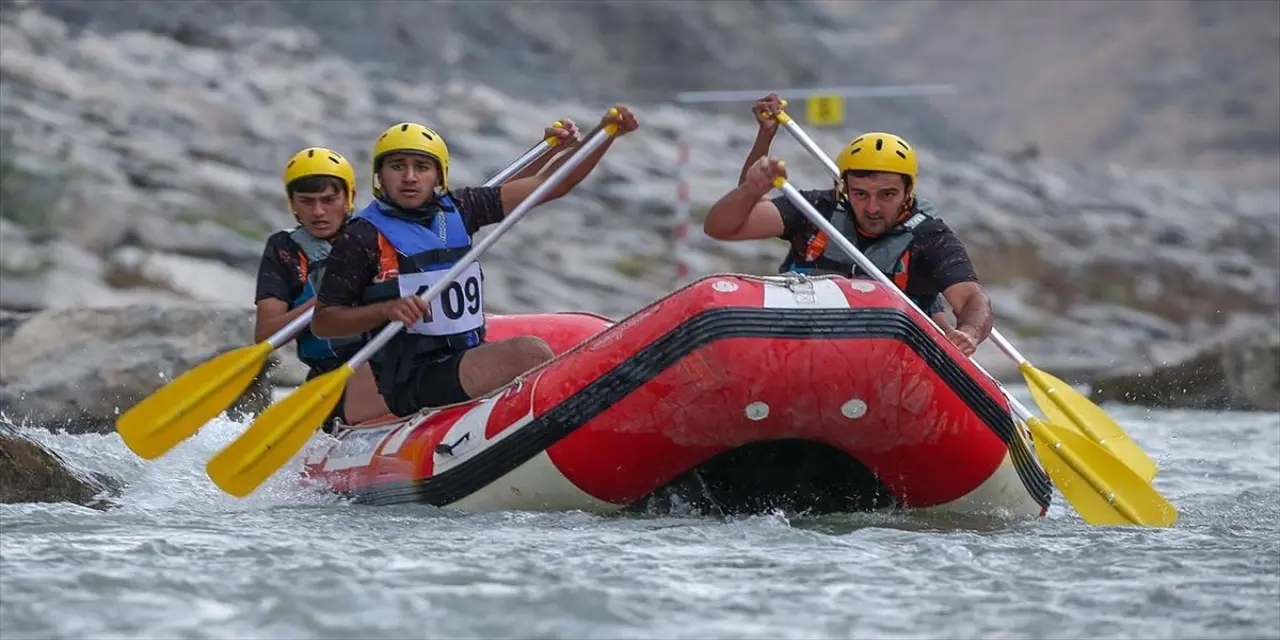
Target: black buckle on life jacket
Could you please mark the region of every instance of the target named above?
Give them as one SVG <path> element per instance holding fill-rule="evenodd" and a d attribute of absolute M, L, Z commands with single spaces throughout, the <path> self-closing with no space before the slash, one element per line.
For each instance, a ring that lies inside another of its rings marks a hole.
<path fill-rule="evenodd" d="M 427 272 L 431 267 L 443 264 L 456 262 L 466 255 L 470 248 L 433 249 L 425 251 L 409 256 L 403 256 L 402 261 L 414 272 Z M 409 271 L 402 268 L 402 272 Z"/>

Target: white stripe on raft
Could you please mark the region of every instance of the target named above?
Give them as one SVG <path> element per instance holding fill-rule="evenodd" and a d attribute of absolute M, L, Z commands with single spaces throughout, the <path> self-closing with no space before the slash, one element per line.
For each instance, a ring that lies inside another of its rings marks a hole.
<path fill-rule="evenodd" d="M 448 505 L 448 508 L 470 511 L 509 510 L 578 510 L 594 513 L 609 513 L 618 511 L 624 507 L 600 500 L 581 490 L 560 472 L 545 450 L 480 490 Z"/>
<path fill-rule="evenodd" d="M 778 284 L 772 280 L 765 280 L 763 306 L 765 308 L 849 308 L 850 304 L 846 295 L 835 279 L 814 279 L 792 280 L 790 284 Z"/>
<path fill-rule="evenodd" d="M 918 509 L 918 511 L 964 515 L 983 513 L 999 516 L 1030 517 L 1038 517 L 1042 509 L 1027 491 L 1012 462 L 1010 455 L 1007 452 L 997 469 L 979 486 L 967 494 L 948 503 L 931 507 Z"/>

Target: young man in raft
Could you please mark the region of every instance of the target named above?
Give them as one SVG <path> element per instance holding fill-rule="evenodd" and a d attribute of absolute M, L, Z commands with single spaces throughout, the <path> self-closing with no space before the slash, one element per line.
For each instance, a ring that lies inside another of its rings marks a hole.
<path fill-rule="evenodd" d="M 258 271 L 256 294 L 255 341 L 263 341 L 315 305 L 315 297 L 334 241 L 353 215 L 356 190 L 356 178 L 353 166 L 337 151 L 321 147 L 311 147 L 298 152 L 287 161 L 283 179 L 288 205 L 298 225 L 294 228 L 277 232 L 267 239 Z M 324 429 L 331 432 L 335 418 L 352 425 L 390 413 L 377 389 L 369 366 L 364 364 L 356 371 Z M 331 371 L 345 363 L 364 344 L 361 337 L 330 339 L 318 338 L 308 326 L 296 335 L 298 359 L 308 367 L 307 380 Z M 576 124 L 564 117 L 564 126 L 544 128 L 543 136 L 561 139 L 560 151 L 573 146 L 579 138 Z M 556 154 L 548 152 L 510 179 L 514 180 L 536 174 Z"/>
<path fill-rule="evenodd" d="M 551 349 L 540 338 L 524 336 L 486 344 L 483 281 L 479 263 L 471 264 L 437 297 L 429 302 L 418 297 L 470 250 L 473 236 L 480 228 L 501 221 L 572 154 L 562 153 L 538 175 L 509 181 L 498 187 L 449 189 L 449 150 L 438 133 L 420 124 L 400 123 L 384 131 L 373 148 L 373 201 L 348 224 L 334 243 L 319 290 L 313 329 L 322 338 L 340 338 L 376 332 L 392 320 L 404 323 L 404 328 L 369 360 L 379 391 L 393 415 L 408 416 L 424 408 L 453 404 L 487 394 L 553 357 Z M 612 139 L 587 158 L 543 199 L 540 204 L 562 197 L 587 176 L 610 146 Z M 638 129 L 638 119 L 625 107 L 617 106 L 617 116 L 606 116 L 598 126 L 617 123 L 620 136 Z"/>
<path fill-rule="evenodd" d="M 945 330 L 948 339 L 966 355 L 972 355 L 992 330 L 994 319 L 989 299 L 981 290 L 978 276 L 962 242 L 937 215 L 937 207 L 914 192 L 919 170 L 915 150 L 898 136 L 887 133 L 868 133 L 850 141 L 835 160 L 842 179 L 833 189 L 800 191 L 804 198 Z M 729 241 L 781 238 L 791 244 L 779 272 L 830 273 L 853 276 L 858 269 L 853 261 L 784 196 L 766 199 L 775 177 L 787 175 L 776 157 L 766 157 L 778 123 L 774 118 L 760 116 L 781 112 L 779 96 L 772 93 L 754 104 L 760 128 L 737 187 L 711 206 L 704 223 L 704 233 L 715 239 Z M 955 313 L 956 326 L 950 326 L 943 317 L 939 296 L 945 297 Z"/>

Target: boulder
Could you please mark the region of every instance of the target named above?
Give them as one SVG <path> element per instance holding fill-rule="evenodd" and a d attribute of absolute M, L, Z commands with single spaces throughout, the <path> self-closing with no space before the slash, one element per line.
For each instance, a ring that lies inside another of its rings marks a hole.
<path fill-rule="evenodd" d="M 1273 325 L 1234 330 L 1230 334 L 1184 357 L 1142 370 L 1101 376 L 1092 381 L 1092 398 L 1096 401 L 1117 401 L 1155 407 L 1200 409 L 1280 411 L 1280 329 Z"/>
<path fill-rule="evenodd" d="M 59 456 L 25 435 L 19 430 L 5 423 L 0 423 L 0 503 L 68 502 L 98 508 L 105 506 L 105 499 L 120 489 L 119 481 L 105 475 L 74 470 Z"/>
<path fill-rule="evenodd" d="M 0 350 L 0 410 L 10 418 L 69 432 L 109 432 L 118 415 L 177 376 L 223 352 L 253 343 L 253 313 L 250 309 L 209 306 L 171 307 L 134 305 L 120 307 L 45 310 L 31 317 L 16 328 Z M 230 410 L 236 418 L 263 410 L 269 402 L 270 390 L 265 371 Z"/>

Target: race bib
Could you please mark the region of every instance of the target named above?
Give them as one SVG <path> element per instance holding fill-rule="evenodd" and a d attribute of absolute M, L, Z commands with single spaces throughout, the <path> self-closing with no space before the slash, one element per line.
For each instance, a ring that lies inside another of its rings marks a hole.
<path fill-rule="evenodd" d="M 463 333 L 480 328 L 484 323 L 481 272 L 479 264 L 474 262 L 464 269 L 455 281 L 445 288 L 441 294 L 428 301 L 431 309 L 422 320 L 406 328 L 409 332 L 425 335 L 442 336 Z M 401 296 L 420 295 L 441 280 L 447 270 L 399 275 L 398 282 Z"/>

